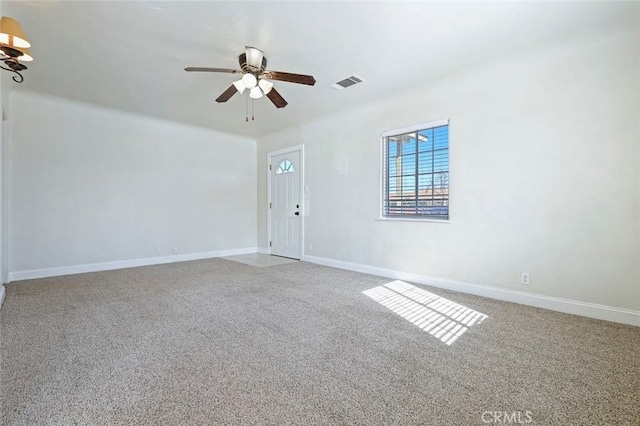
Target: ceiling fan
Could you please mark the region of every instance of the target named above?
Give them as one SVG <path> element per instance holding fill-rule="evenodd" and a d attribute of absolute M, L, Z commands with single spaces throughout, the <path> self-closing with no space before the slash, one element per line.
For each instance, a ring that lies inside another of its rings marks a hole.
<path fill-rule="evenodd" d="M 313 86 L 316 82 L 313 76 L 276 71 L 266 70 L 267 60 L 262 51 L 256 48 L 247 46 L 244 53 L 239 56 L 240 70 L 235 69 L 200 67 L 186 67 L 184 71 L 207 72 L 215 72 L 237 74 L 242 74 L 241 78 L 236 81 L 217 98 L 216 102 L 222 103 L 227 101 L 237 92 L 242 94 L 245 90 L 249 90 L 249 96 L 253 99 L 259 99 L 265 94 L 278 109 L 286 106 L 287 102 L 276 90 L 270 80 L 282 81 Z"/>

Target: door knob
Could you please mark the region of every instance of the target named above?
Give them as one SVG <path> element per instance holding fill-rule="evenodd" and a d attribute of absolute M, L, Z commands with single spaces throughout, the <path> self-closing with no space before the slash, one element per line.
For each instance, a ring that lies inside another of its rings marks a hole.
<path fill-rule="evenodd" d="M 300 213 L 298 211 L 294 213 L 296 216 L 299 216 Z"/>

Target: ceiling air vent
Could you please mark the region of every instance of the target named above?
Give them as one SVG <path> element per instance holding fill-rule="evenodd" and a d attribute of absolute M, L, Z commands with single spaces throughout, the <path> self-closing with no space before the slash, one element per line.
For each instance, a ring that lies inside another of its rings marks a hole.
<path fill-rule="evenodd" d="M 331 87 L 341 90 L 352 86 L 359 83 L 362 83 L 364 80 L 360 77 L 356 75 L 353 75 L 349 77 L 336 83 L 331 85 Z"/>

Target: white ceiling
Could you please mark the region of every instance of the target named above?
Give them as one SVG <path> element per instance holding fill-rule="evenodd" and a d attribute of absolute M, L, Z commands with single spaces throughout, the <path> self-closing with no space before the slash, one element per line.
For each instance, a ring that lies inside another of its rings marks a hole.
<path fill-rule="evenodd" d="M 1 1 L 1 13 L 19 20 L 31 41 L 34 60 L 25 73 L 25 84 L 5 81 L 4 90 L 30 90 L 243 135 L 256 137 L 412 87 L 429 84 L 437 79 L 475 64 L 573 39 L 640 25 L 640 3 L 584 2 L 543 3 L 521 2 L 481 3 L 407 2 L 202 2 L 22 1 Z M 230 74 L 188 73 L 183 70 L 186 66 L 237 68 L 237 58 L 246 44 L 262 49 L 268 59 L 268 69 L 314 75 L 317 81 L 314 87 L 278 82 L 274 85 L 290 105 L 277 110 L 266 97 L 255 102 L 255 122 L 245 123 L 246 95 L 236 94 L 226 105 L 213 102 L 237 77 Z M 355 73 L 364 78 L 365 83 L 340 91 L 329 86 Z"/>

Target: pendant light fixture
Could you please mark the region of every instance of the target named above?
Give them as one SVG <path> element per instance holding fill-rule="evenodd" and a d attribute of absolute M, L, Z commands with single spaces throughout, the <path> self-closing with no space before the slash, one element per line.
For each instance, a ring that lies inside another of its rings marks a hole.
<path fill-rule="evenodd" d="M 18 21 L 9 17 L 2 17 L 0 20 L 0 61 L 5 65 L 0 65 L 0 68 L 15 73 L 13 80 L 18 83 L 22 83 L 25 80 L 21 73 L 28 68 L 21 62 L 28 62 L 33 60 L 29 50 L 31 46 Z"/>

